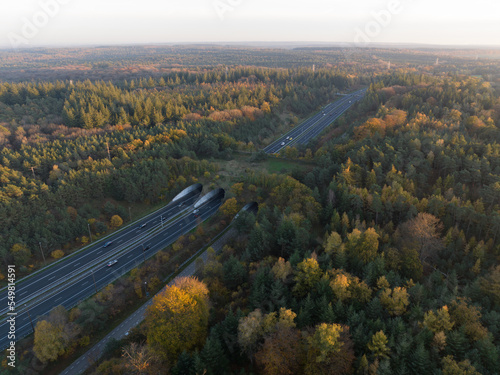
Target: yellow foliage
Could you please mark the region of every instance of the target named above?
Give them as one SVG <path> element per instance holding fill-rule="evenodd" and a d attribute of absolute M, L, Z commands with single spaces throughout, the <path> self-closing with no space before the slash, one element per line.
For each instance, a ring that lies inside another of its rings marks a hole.
<path fill-rule="evenodd" d="M 232 185 L 231 190 L 232 193 L 237 197 L 239 197 L 242 193 L 244 189 L 244 185 L 241 181 L 240 183 L 236 183 Z"/>
<path fill-rule="evenodd" d="M 320 280 L 323 272 L 319 266 L 317 260 L 311 257 L 312 258 L 305 259 L 297 265 L 297 269 L 295 278 L 296 284 L 293 290 L 298 296 L 302 296 L 308 293 Z"/>
<path fill-rule="evenodd" d="M 440 332 L 435 333 L 432 344 L 439 350 L 443 350 L 445 348 L 446 344 L 446 335 L 444 332 L 440 331 Z"/>
<path fill-rule="evenodd" d="M 401 287 L 397 287 L 392 290 L 388 288 L 383 290 L 380 295 L 380 300 L 383 306 L 388 310 L 389 314 L 396 316 L 402 315 L 406 310 L 406 309 L 409 304 L 409 298 L 407 293 L 406 288 Z"/>
<path fill-rule="evenodd" d="M 372 337 L 370 341 L 367 346 L 368 348 L 373 354 L 377 358 L 388 358 L 389 349 L 387 346 L 388 340 L 386 336 L 382 330 L 375 333 Z"/>
<path fill-rule="evenodd" d="M 359 278 L 348 273 L 342 270 L 336 270 L 334 269 L 330 271 L 332 279 L 329 284 L 338 300 L 343 301 L 350 299 L 356 300 L 359 302 L 367 302 L 370 300 L 372 291 L 370 287 L 365 282 L 360 280 Z"/>
<path fill-rule="evenodd" d="M 286 261 L 284 259 L 280 257 L 276 263 L 274 265 L 271 270 L 271 271 L 275 277 L 276 278 L 282 281 L 285 281 L 288 276 L 292 273 L 292 267 L 289 261 L 284 262 Z"/>
<path fill-rule="evenodd" d="M 324 362 L 330 355 L 334 353 L 339 352 L 343 344 L 340 339 L 340 335 L 343 330 L 342 326 L 338 324 L 330 324 L 322 323 L 317 326 L 314 334 L 307 339 L 310 345 L 314 350 L 316 358 L 315 359 L 316 362 Z"/>
<path fill-rule="evenodd" d="M 443 368 L 442 373 L 444 375 L 481 375 L 470 362 L 468 359 L 458 363 L 454 360 L 453 356 L 449 355 L 442 359 Z"/>
<path fill-rule="evenodd" d="M 277 327 L 282 328 L 295 328 L 296 325 L 294 321 L 297 315 L 296 313 L 289 309 L 282 307 L 279 312 L 279 318 L 277 324 L 276 322 Z"/>
<path fill-rule="evenodd" d="M 219 209 L 223 214 L 224 215 L 230 217 L 234 217 L 238 212 L 238 204 L 236 198 L 231 198 L 227 200 L 226 201 Z"/>
<path fill-rule="evenodd" d="M 451 320 L 450 315 L 448 311 L 448 307 L 445 305 L 435 313 L 432 311 L 427 312 L 424 316 L 424 320 L 423 324 L 428 328 L 434 333 L 440 332 L 441 331 L 445 332 L 451 330 L 454 324 Z"/>
<path fill-rule="evenodd" d="M 345 274 L 341 273 L 336 276 L 334 280 L 331 281 L 330 285 L 337 299 L 341 300 L 339 301 L 344 301 L 350 298 L 351 294 L 348 288 L 350 284 L 348 277 Z"/>
<path fill-rule="evenodd" d="M 123 223 L 123 219 L 118 215 L 113 215 L 110 220 L 110 225 L 112 228 L 116 228 L 120 227 Z"/>
<path fill-rule="evenodd" d="M 35 329 L 33 350 L 37 358 L 41 361 L 45 363 L 50 361 L 54 361 L 65 352 L 65 343 L 63 337 L 63 325 L 55 325 L 45 320 L 41 320 L 36 325 Z"/>
<path fill-rule="evenodd" d="M 79 340 L 79 344 L 81 347 L 85 347 L 85 346 L 89 345 L 90 341 L 90 337 L 87 335 L 85 336 L 84 336 Z"/>
<path fill-rule="evenodd" d="M 59 259 L 63 257 L 64 256 L 64 252 L 63 251 L 58 249 L 59 250 L 55 250 L 51 252 L 51 256 L 55 259 Z"/>
<path fill-rule="evenodd" d="M 153 304 L 149 306 L 146 313 L 147 335 L 148 343 L 158 356 L 166 360 L 176 358 L 184 350 L 188 351 L 204 342 L 207 330 L 209 310 L 208 289 L 205 284 L 194 278 L 180 278 L 175 281 L 174 285 L 168 286 L 153 299 Z"/>
<path fill-rule="evenodd" d="M 342 239 L 340 235 L 337 232 L 333 231 L 329 236 L 324 247 L 325 248 L 325 252 L 329 254 L 335 252 L 339 249 L 342 244 Z"/>
<path fill-rule="evenodd" d="M 390 287 L 390 285 L 388 281 L 385 276 L 382 276 L 377 279 L 377 289 L 385 289 Z"/>

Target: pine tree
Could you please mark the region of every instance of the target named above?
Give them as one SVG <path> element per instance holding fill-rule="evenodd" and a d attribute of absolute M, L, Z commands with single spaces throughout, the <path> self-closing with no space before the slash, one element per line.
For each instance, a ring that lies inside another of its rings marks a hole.
<path fill-rule="evenodd" d="M 387 346 L 388 339 L 387 338 L 383 331 L 380 331 L 375 333 L 372 337 L 370 342 L 368 343 L 367 348 L 371 351 L 373 356 L 378 359 L 387 358 L 390 350 Z"/>
<path fill-rule="evenodd" d="M 499 351 L 497 347 L 492 341 L 491 335 L 486 338 L 477 341 L 476 346 L 479 350 L 481 361 L 486 369 L 491 373 L 493 373 L 498 370 L 499 366 L 500 358 Z"/>
<path fill-rule="evenodd" d="M 468 348 L 469 347 L 467 337 L 463 327 L 458 330 L 450 331 L 447 336 L 447 345 L 446 350 L 456 358 L 460 360 L 463 359 Z"/>
<path fill-rule="evenodd" d="M 233 256 L 231 256 L 230 259 L 225 262 L 223 267 L 224 275 L 223 277 L 224 283 L 229 289 L 234 289 L 243 283 L 246 279 L 246 271 L 243 265 Z"/>
<path fill-rule="evenodd" d="M 410 358 L 410 368 L 413 374 L 417 375 L 429 373 L 429 354 L 425 348 L 424 343 L 419 343 Z"/>
<path fill-rule="evenodd" d="M 256 226 L 251 232 L 250 236 L 246 250 L 248 254 L 251 261 L 258 261 L 266 256 L 266 251 L 264 247 L 264 235 L 262 230 L 260 226 Z"/>
<path fill-rule="evenodd" d="M 195 364 L 194 359 L 185 351 L 183 351 L 179 356 L 176 364 L 172 369 L 172 374 L 175 375 L 196 375 Z"/>
<path fill-rule="evenodd" d="M 235 315 L 230 307 L 230 309 L 225 319 L 221 324 L 221 331 L 220 329 L 221 340 L 224 344 L 225 351 L 228 356 L 233 356 L 241 351 L 238 344 L 238 325 L 239 319 L 244 315 L 239 309 Z"/>
<path fill-rule="evenodd" d="M 225 354 L 223 347 L 215 334 L 211 334 L 207 339 L 205 345 L 200 353 L 200 358 L 203 363 L 208 375 L 221 375 L 225 373 L 227 369 L 229 363 L 228 359 Z"/>
<path fill-rule="evenodd" d="M 299 313 L 297 317 L 297 325 L 300 329 L 308 326 L 312 326 L 314 323 L 314 313 L 315 305 L 309 293 L 306 298 L 302 300 L 302 304 L 299 310 Z"/>
<path fill-rule="evenodd" d="M 334 323 L 336 320 L 336 318 L 333 307 L 331 302 L 329 303 L 326 297 L 327 296 L 324 296 L 321 301 L 320 305 L 319 306 L 319 321 L 324 322 L 330 324 Z"/>
<path fill-rule="evenodd" d="M 272 302 L 273 308 L 270 310 L 277 310 L 282 307 L 286 307 L 287 299 L 287 289 L 281 280 L 278 279 L 273 282 L 271 289 L 269 297 L 271 304 Z"/>
<path fill-rule="evenodd" d="M 383 310 L 380 300 L 378 297 L 374 297 L 368 304 L 366 308 L 366 312 L 369 319 L 376 319 L 382 316 Z"/>

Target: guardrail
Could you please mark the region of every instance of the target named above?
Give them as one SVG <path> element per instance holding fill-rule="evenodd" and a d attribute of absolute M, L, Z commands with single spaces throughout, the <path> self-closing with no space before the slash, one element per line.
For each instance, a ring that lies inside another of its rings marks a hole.
<path fill-rule="evenodd" d="M 127 273 L 130 272 L 130 268 L 128 269 L 123 269 L 122 271 L 114 273 L 115 277 L 112 278 L 109 282 L 109 283 L 98 288 L 97 287 L 97 291 L 102 289 L 106 286 L 113 282 Z M 196 222 L 190 226 L 186 229 L 187 228 L 183 228 L 185 233 L 187 233 L 200 224 Z M 77 301 L 65 307 L 68 309 L 66 310 L 68 310 L 77 305 L 82 302 L 81 301 Z M 173 243 L 178 239 L 174 238 L 166 243 L 164 246 L 164 248 L 171 245 Z M 152 253 L 147 256 L 146 255 L 146 260 L 152 257 L 157 253 Z M 134 264 L 138 265 L 143 261 L 138 261 Z M 205 220 L 212 216 L 212 212 Z M 93 292 L 90 294 L 94 294 Z"/>
<path fill-rule="evenodd" d="M 69 259 L 93 246 L 102 242 L 106 240 L 110 237 L 120 233 L 132 226 L 136 225 L 136 222 L 131 222 L 117 230 L 95 241 L 88 244 L 67 256 L 55 261 L 50 264 L 39 269 L 17 281 L 16 284 L 19 285 L 29 279 L 35 276 L 39 273 Z M 190 186 L 186 188 L 178 194 L 167 204 L 142 217 L 135 221 L 143 220 L 148 218 L 156 214 L 170 205 L 174 204 L 187 193 L 188 193 L 197 189 L 202 185 L 198 183 Z M 7 290 L 7 286 L 0 289 L 0 294 Z M 5 312 L 0 312 L 1 315 Z"/>
<path fill-rule="evenodd" d="M 158 233 L 170 227 L 165 225 L 177 222 L 180 217 L 183 218 L 188 216 L 190 214 L 182 215 L 185 211 L 190 210 L 193 206 L 188 206 L 174 217 L 163 223 L 164 227 L 160 223 L 151 230 L 136 237 L 126 242 L 118 247 L 112 252 L 104 254 L 94 259 L 94 260 L 75 270 L 68 276 L 59 279 L 39 290 L 25 299 L 20 301 L 17 304 L 22 307 L 18 309 L 19 314 L 28 309 L 34 304 L 37 303 L 42 296 L 45 299 L 55 294 L 70 285 L 73 285 L 88 276 L 88 272 L 123 253 L 129 251 L 131 247 L 135 247 L 139 244 L 152 238 Z M 5 315 L 5 310 L 0 313 Z"/>
<path fill-rule="evenodd" d="M 133 268 L 128 267 L 118 272 L 113 273 L 114 277 L 107 283 L 99 287 L 96 287 L 97 291 L 102 290 L 106 286 L 113 282 L 127 273 Z M 192 223 L 191 225 L 186 228 L 182 228 L 183 233 L 187 233 L 196 227 L 201 223 L 197 221 Z M 65 306 L 67 310 L 72 308 L 82 302 L 82 299 L 78 300 Z M 178 237 L 174 237 L 174 238 L 168 241 L 163 247 L 164 248 L 170 245 L 176 241 Z M 209 214 L 203 221 L 207 220 L 209 218 L 217 211 L 218 207 L 214 211 Z M 152 253 L 145 257 L 148 259 L 155 255 L 157 253 Z M 87 298 L 91 295 L 94 294 L 94 290 L 87 295 L 83 298 Z M 136 261 L 134 267 L 143 262 L 141 261 Z M 32 329 L 29 329 L 25 336 L 33 332 Z M 25 310 L 18 310 L 18 314 L 24 311 Z M 182 219 L 188 215 L 190 214 L 182 215 Z M 221 234 L 225 232 L 225 230 L 221 232 Z M 187 261 L 182 264 L 185 265 Z M 191 256 L 188 260 L 192 259 Z M 71 285 L 75 284 L 73 282 Z"/>
<path fill-rule="evenodd" d="M 284 147 L 290 147 L 296 145 L 297 145 L 298 141 L 299 141 L 312 131 L 314 130 L 314 125 L 321 120 L 321 119 L 309 127 L 302 133 L 294 138 L 294 139 L 290 142 Z M 327 126 L 328 126 L 335 121 L 353 106 L 351 105 L 345 109 L 340 112 Z M 340 99 L 342 100 L 337 103 L 341 105 L 345 103 L 348 99 L 348 98 L 344 99 Z M 360 98 L 355 98 L 357 99 L 353 99 L 353 104 L 362 99 Z M 339 106 L 338 104 L 337 107 Z"/>
<path fill-rule="evenodd" d="M 274 153 L 278 153 L 287 147 L 290 147 L 298 143 L 296 142 L 304 137 L 308 133 L 313 130 L 316 124 L 322 120 L 322 115 L 319 118 L 306 128 L 305 128 L 301 134 L 294 136 L 293 140 L 284 145 L 280 148 Z M 346 103 L 349 99 L 354 97 L 359 92 L 357 91 L 353 93 L 346 94 L 346 98 L 338 99 L 340 100 L 327 104 L 323 109 L 329 106 L 333 106 L 329 112 L 332 111 Z M 295 129 L 316 116 L 322 112 L 320 110 L 309 117 L 286 133 L 283 135 L 287 135 L 293 132 Z M 277 141 L 270 144 L 263 149 L 264 152 L 268 152 L 269 148 L 271 148 Z M 340 113 L 336 118 L 340 117 L 350 107 Z"/>
<path fill-rule="evenodd" d="M 55 261 L 50 264 L 39 269 L 17 281 L 16 284 L 19 285 L 24 282 L 40 273 L 45 270 L 54 267 L 60 263 L 65 261 L 84 251 L 89 250 L 87 249 L 94 246 L 97 244 L 104 242 L 110 237 L 120 233 L 124 231 L 130 227 L 136 225 L 136 223 L 132 222 L 115 231 L 88 244 L 67 256 Z M 173 200 L 166 205 L 142 217 L 138 220 L 148 219 L 147 218 L 154 215 L 159 211 L 163 210 L 174 202 Z M 0 293 L 1 293 L 7 290 L 7 286 L 0 289 Z"/>

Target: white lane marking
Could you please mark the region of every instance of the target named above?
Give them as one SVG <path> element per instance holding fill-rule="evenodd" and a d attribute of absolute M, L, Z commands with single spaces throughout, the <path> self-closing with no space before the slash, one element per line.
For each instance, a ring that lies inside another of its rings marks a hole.
<path fill-rule="evenodd" d="M 123 242 L 123 239 L 121 239 L 117 241 L 118 243 Z"/>
<path fill-rule="evenodd" d="M 57 276 L 54 276 L 48 279 L 49 281 L 55 278 Z"/>

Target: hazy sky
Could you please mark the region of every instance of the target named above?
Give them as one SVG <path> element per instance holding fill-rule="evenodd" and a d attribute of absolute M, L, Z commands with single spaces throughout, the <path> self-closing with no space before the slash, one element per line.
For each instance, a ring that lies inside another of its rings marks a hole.
<path fill-rule="evenodd" d="M 0 47 L 19 46 L 106 44 L 159 43 L 184 42 L 293 41 L 345 42 L 359 45 L 369 42 L 500 45 L 500 0 L 453 1 L 444 0 L 259 0 L 0 0 Z"/>

